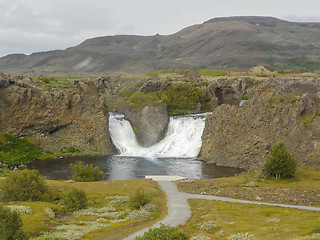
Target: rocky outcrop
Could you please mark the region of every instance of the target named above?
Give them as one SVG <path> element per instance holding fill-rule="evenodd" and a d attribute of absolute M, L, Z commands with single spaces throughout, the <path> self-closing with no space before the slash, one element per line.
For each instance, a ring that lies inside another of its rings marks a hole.
<path fill-rule="evenodd" d="M 156 105 L 146 106 L 139 111 L 133 110 L 128 109 L 125 113 L 126 118 L 129 120 L 134 130 L 139 144 L 146 147 L 151 146 L 163 139 L 168 127 L 169 119 L 167 111 L 167 107 L 164 103 L 160 105 Z"/>
<path fill-rule="evenodd" d="M 86 154 L 111 154 L 116 152 L 110 138 L 108 128 L 108 120 L 109 116 L 107 107 L 103 100 L 98 96 L 98 90 L 95 84 L 91 80 L 81 81 L 76 81 L 74 85 L 68 89 L 61 90 L 53 90 L 49 91 L 33 87 L 29 79 L 18 77 L 13 78 L 7 75 L 0 75 L 0 132 L 18 136 L 34 136 L 45 150 L 52 150 L 56 151 L 64 147 L 72 146 L 80 149 Z"/>
<path fill-rule="evenodd" d="M 200 158 L 206 161 L 213 162 L 221 166 L 227 166 L 238 167 L 253 171 L 261 172 L 267 155 L 273 145 L 280 140 L 284 141 L 290 153 L 292 153 L 298 164 L 316 166 L 320 167 L 320 118 L 319 114 L 320 104 L 320 88 L 319 79 L 270 79 L 257 82 L 245 89 L 245 93 L 249 96 L 249 100 L 241 107 L 227 104 L 223 104 L 216 108 L 212 115 L 208 116 L 202 138 L 203 141 Z"/>
<path fill-rule="evenodd" d="M 110 109 L 114 108 L 115 111 L 121 113 L 125 115 L 125 119 L 129 121 L 135 133 L 138 143 L 142 146 L 146 147 L 151 146 L 163 139 L 166 133 L 168 127 L 169 121 L 169 117 L 167 111 L 167 106 L 164 104 L 152 105 L 148 105 L 140 109 L 136 109 L 130 105 L 123 99 L 115 96 L 109 95 L 102 95 L 105 103 L 109 105 Z"/>

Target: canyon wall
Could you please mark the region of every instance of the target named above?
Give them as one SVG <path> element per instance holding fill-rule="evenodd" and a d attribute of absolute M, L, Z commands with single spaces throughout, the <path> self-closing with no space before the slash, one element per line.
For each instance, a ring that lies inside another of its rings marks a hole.
<path fill-rule="evenodd" d="M 320 167 L 320 91 L 319 79 L 315 78 L 313 79 L 278 79 L 256 80 L 250 83 L 243 93 L 248 97 L 248 101 L 240 107 L 228 104 L 222 104 L 215 109 L 212 115 L 208 116 L 202 138 L 203 142 L 200 157 L 203 160 L 215 163 L 221 166 L 230 166 L 243 168 L 247 170 L 261 172 L 267 155 L 274 144 L 280 140 L 284 141 L 290 153 L 292 153 L 298 164 Z"/>
<path fill-rule="evenodd" d="M 0 73 L 0 132 L 20 137 L 27 136 L 31 136 L 35 138 L 37 142 L 44 150 L 57 151 L 66 147 L 75 147 L 81 150 L 85 154 L 114 154 L 116 150 L 112 143 L 109 135 L 108 124 L 109 115 L 107 106 L 99 96 L 97 86 L 90 80 L 76 81 L 70 86 L 68 86 L 64 89 L 55 89 L 49 90 L 35 87 L 32 83 L 32 79 L 19 76 L 13 77 Z"/>

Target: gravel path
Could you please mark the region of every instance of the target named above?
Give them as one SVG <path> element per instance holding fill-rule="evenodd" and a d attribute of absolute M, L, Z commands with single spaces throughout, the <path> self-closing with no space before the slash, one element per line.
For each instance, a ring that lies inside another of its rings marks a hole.
<path fill-rule="evenodd" d="M 191 215 L 191 211 L 187 199 L 200 199 L 220 201 L 229 202 L 244 203 L 251 204 L 272 206 L 281 207 L 292 208 L 305 210 L 316 211 L 320 212 L 320 208 L 314 207 L 302 206 L 282 204 L 276 204 L 260 202 L 243 200 L 228 198 L 224 197 L 220 197 L 209 195 L 201 195 L 193 194 L 178 192 L 176 185 L 173 181 L 177 179 L 163 178 L 152 178 L 161 186 L 162 190 L 166 193 L 167 197 L 168 215 L 163 219 L 151 227 L 154 228 L 159 227 L 161 223 L 165 225 L 170 225 L 175 227 L 179 225 L 179 224 L 183 225 L 187 221 Z M 123 240 L 134 240 L 136 236 L 141 236 L 150 228 L 145 228 L 131 235 Z"/>

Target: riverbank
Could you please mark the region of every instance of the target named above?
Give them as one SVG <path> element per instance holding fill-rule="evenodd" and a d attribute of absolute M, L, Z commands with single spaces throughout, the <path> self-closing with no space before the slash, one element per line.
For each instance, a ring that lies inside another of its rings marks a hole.
<path fill-rule="evenodd" d="M 84 234 L 82 239 L 92 240 L 121 239 L 144 228 L 152 226 L 161 220 L 166 224 L 176 225 L 181 224 L 178 228 L 186 233 L 188 237 L 203 235 L 212 239 L 225 239 L 232 235 L 249 233 L 255 235 L 257 239 L 270 239 L 270 235 L 275 239 L 314 239 L 320 228 L 317 224 L 319 220 L 319 213 L 300 209 L 284 208 L 277 206 L 262 206 L 263 202 L 272 202 L 278 204 L 286 203 L 278 195 L 281 190 L 285 191 L 288 200 L 304 198 L 310 202 L 301 205 L 319 206 L 318 202 L 320 189 L 320 173 L 319 169 L 303 167 L 298 167 L 296 178 L 291 180 L 275 180 L 259 178 L 247 173 L 242 173 L 234 177 L 202 180 L 189 179 L 177 181 L 177 185 L 180 190 L 183 186 L 190 192 L 202 191 L 206 190 L 209 194 L 209 188 L 219 190 L 230 188 L 243 193 L 251 193 L 252 189 L 259 189 L 259 193 L 269 189 L 270 196 L 278 196 L 278 199 L 251 199 L 254 203 L 238 199 L 246 199 L 246 196 L 238 196 L 234 199 L 217 197 L 208 195 L 204 192 L 198 194 L 178 193 L 174 183 L 165 184 L 146 179 L 117 181 L 105 181 L 84 183 L 68 181 L 47 180 L 49 187 L 54 190 L 62 193 L 74 187 L 84 190 L 90 201 L 90 211 L 86 211 L 88 215 L 78 215 L 69 213 L 61 206 L 55 203 L 36 202 L 20 202 L 0 203 L 28 207 L 32 210 L 31 214 L 21 215 L 24 225 L 23 230 L 33 236 L 39 235 L 43 232 L 53 232 L 57 229 L 69 232 L 73 229 L 74 235 L 93 225 L 98 229 L 92 229 Z M 128 203 L 124 202 L 110 208 L 111 202 L 116 199 L 129 196 L 139 188 L 143 188 L 150 197 L 152 202 L 157 208 L 152 214 L 142 218 L 123 221 L 130 213 Z M 184 215 L 184 220 L 178 223 L 174 215 L 177 204 L 188 208 L 187 199 L 192 211 L 190 219 Z M 108 208 L 104 217 L 90 214 L 94 208 L 97 213 Z M 49 207 L 56 213 L 53 218 L 45 214 L 45 209 Z M 312 189 L 314 190 L 315 198 L 311 198 L 307 195 L 302 195 Z M 161 189 L 166 190 L 168 186 L 170 191 L 165 194 Z M 166 203 L 170 214 L 166 216 Z M 223 196 L 226 192 L 221 191 L 218 195 Z M 0 187 L 2 181 L 0 177 Z M 304 219 L 302 224 L 300 219 Z M 174 187 L 175 191 L 171 191 Z M 298 193 L 295 189 L 299 189 Z"/>
<path fill-rule="evenodd" d="M 264 202 L 275 203 L 311 206 L 320 206 L 320 172 L 319 168 L 305 167 L 299 166 L 297 170 L 295 178 L 286 180 L 267 179 L 262 177 L 257 177 L 251 173 L 241 173 L 234 177 L 202 180 L 190 179 L 182 180 L 177 182 L 177 186 L 180 191 L 194 194 L 211 195 Z"/>

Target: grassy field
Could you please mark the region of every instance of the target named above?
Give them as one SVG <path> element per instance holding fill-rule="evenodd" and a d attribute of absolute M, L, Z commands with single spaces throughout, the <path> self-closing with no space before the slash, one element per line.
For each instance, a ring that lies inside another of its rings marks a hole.
<path fill-rule="evenodd" d="M 320 216 L 319 212 L 314 212 L 301 210 L 287 209 L 283 208 L 236 203 L 231 203 L 202 200 L 188 200 L 192 210 L 192 216 L 187 223 L 181 228 L 188 236 L 203 235 L 216 239 L 226 239 L 232 235 L 243 233 L 253 234 L 256 239 L 262 240 L 277 239 L 281 240 L 288 239 L 320 239 L 320 235 L 316 236 L 315 233 L 320 233 Z"/>
<path fill-rule="evenodd" d="M 166 215 L 166 197 L 157 183 L 150 180 L 139 179 L 135 180 L 88 182 L 78 182 L 47 180 L 48 187 L 60 195 L 74 187 L 85 191 L 90 202 L 88 210 L 72 213 L 67 211 L 65 207 L 57 203 L 37 202 L 10 202 L 1 204 L 27 207 L 31 212 L 21 215 L 24 231 L 32 236 L 38 236 L 46 232 L 68 237 L 72 239 L 95 240 L 121 239 L 128 235 L 145 227 L 150 226 L 161 219 Z M 185 225 L 178 227 L 190 237 L 197 236 L 199 237 L 193 239 L 202 239 L 197 235 L 203 235 L 215 239 L 227 239 L 233 235 L 240 234 L 256 237 L 254 239 L 320 239 L 320 213 L 316 212 L 267 206 L 262 206 L 238 203 L 232 203 L 204 200 L 194 200 L 189 200 L 192 212 L 191 217 Z M 294 198 L 309 200 L 313 204 L 301 204 L 320 206 L 316 204 L 320 199 L 320 172 L 318 168 L 304 167 L 298 167 L 295 179 L 288 180 L 277 180 L 261 178 L 248 173 L 243 173 L 233 177 L 216 179 L 180 181 L 178 184 L 179 188 L 197 193 L 207 191 L 208 195 L 211 191 L 220 191 L 217 195 L 225 196 L 236 191 L 237 195 L 232 197 L 256 200 L 256 196 L 265 197 L 260 193 L 264 192 L 278 197 L 274 199 L 262 199 L 258 200 L 280 203 L 285 197 L 287 202 Z M 145 193 L 149 196 L 154 207 L 150 214 L 144 215 L 143 211 L 132 211 L 127 200 L 139 188 L 144 189 Z M 310 190 L 315 195 L 308 195 Z"/>
<path fill-rule="evenodd" d="M 32 213 L 21 215 L 23 223 L 23 230 L 31 236 L 38 236 L 47 232 L 55 235 L 68 237 L 71 239 L 121 239 L 132 232 L 139 230 L 156 222 L 165 216 L 166 212 L 166 203 L 164 194 L 156 183 L 150 180 L 138 179 L 140 180 L 121 181 L 79 182 L 75 182 L 48 180 L 47 183 L 52 190 L 61 194 L 69 190 L 74 187 L 85 191 L 89 200 L 89 206 L 88 210 L 71 213 L 58 203 L 36 202 L 17 202 L 1 203 L 5 205 L 25 206 L 32 210 Z M 147 209 L 134 211 L 130 208 L 128 200 L 130 195 L 134 193 L 138 188 L 142 188 L 149 197 L 151 202 Z M 50 215 L 50 211 L 55 214 Z"/>
<path fill-rule="evenodd" d="M 226 239 L 232 235 L 240 233 L 249 235 L 254 234 L 255 239 L 320 239 L 320 213 L 316 212 L 275 207 L 254 205 L 238 203 L 232 203 L 203 200 L 188 200 L 192 210 L 192 215 L 188 222 L 181 228 L 189 237 L 201 234 L 216 239 Z M 195 193 L 201 193 L 218 195 L 251 200 L 279 203 L 320 206 L 320 169 L 300 166 L 297 170 L 295 178 L 288 180 L 279 180 L 262 178 L 249 173 L 243 173 L 234 177 L 205 180 L 180 181 L 178 184 L 180 190 Z"/>

